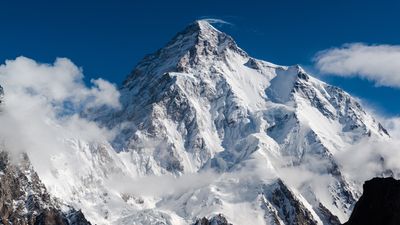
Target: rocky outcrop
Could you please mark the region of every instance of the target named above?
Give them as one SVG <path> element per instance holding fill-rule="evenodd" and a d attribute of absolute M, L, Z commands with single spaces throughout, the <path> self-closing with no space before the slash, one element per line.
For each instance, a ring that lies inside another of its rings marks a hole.
<path fill-rule="evenodd" d="M 340 225 L 341 223 L 338 217 L 332 214 L 325 206 L 320 203 L 318 208 L 317 212 L 321 219 L 324 219 L 324 224 L 336 225 Z"/>
<path fill-rule="evenodd" d="M 396 225 L 400 224 L 400 181 L 390 177 L 388 178 L 373 178 L 372 180 L 366 181 L 363 187 L 363 194 L 356 204 L 348 222 L 343 225 Z"/>
<path fill-rule="evenodd" d="M 264 194 L 268 200 L 278 211 L 278 215 L 285 224 L 310 225 L 316 225 L 317 223 L 314 218 L 310 211 L 306 208 L 296 196 L 282 181 L 283 180 L 278 179 L 275 183 L 264 187 Z"/>
<path fill-rule="evenodd" d="M 7 152 L 2 151 L 0 154 L 0 224 L 11 225 L 90 225 L 81 212 L 71 208 L 65 212 L 61 211 L 60 207 L 56 201 L 52 199 L 36 173 L 30 164 L 26 154 L 16 163 L 11 163 Z"/>
<path fill-rule="evenodd" d="M 219 214 L 215 216 L 208 219 L 209 218 L 203 217 L 203 218 L 196 221 L 193 225 L 232 225 L 232 224 L 228 222 L 226 218 L 221 214 Z"/>

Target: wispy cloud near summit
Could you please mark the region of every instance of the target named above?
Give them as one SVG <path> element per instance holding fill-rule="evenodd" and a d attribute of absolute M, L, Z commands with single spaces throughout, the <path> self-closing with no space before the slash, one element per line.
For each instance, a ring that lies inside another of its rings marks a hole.
<path fill-rule="evenodd" d="M 233 25 L 232 23 L 222 19 L 214 18 L 202 18 L 201 20 L 205 21 L 211 24 L 216 24 L 229 25 Z"/>

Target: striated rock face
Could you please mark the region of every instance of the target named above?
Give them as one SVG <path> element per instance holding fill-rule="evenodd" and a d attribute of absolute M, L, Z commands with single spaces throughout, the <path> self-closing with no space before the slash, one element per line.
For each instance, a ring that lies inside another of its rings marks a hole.
<path fill-rule="evenodd" d="M 4 91 L 2 86 L 0 86 L 0 103 L 4 102 L 3 101 L 4 95 Z"/>
<path fill-rule="evenodd" d="M 372 180 L 366 181 L 363 187 L 364 191 L 362 196 L 356 204 L 349 220 L 343 225 L 396 225 L 400 224 L 400 181 L 390 177 L 388 178 L 373 178 Z"/>
<path fill-rule="evenodd" d="M 264 194 L 270 202 L 278 211 L 277 217 L 278 215 L 285 224 L 311 225 L 316 225 L 317 223 L 310 212 L 283 182 L 279 179 L 277 182 L 265 187 L 264 186 L 265 193 Z"/>
<path fill-rule="evenodd" d="M 318 208 L 317 213 L 320 217 L 324 219 L 324 224 L 339 225 L 341 225 L 341 223 L 338 217 L 332 214 L 325 206 L 320 203 L 319 207 Z"/>
<path fill-rule="evenodd" d="M 0 154 L 0 218 L 1 224 L 10 225 L 90 225 L 81 212 L 73 209 L 69 208 L 63 212 L 57 202 L 52 200 L 45 187 L 40 180 L 38 176 L 31 166 L 26 154 L 17 165 L 10 163 L 8 155 L 6 152 L 2 151 Z"/>

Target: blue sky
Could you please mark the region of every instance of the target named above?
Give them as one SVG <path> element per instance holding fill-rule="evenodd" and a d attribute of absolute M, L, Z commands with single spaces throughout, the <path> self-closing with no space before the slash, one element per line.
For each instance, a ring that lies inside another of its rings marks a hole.
<path fill-rule="evenodd" d="M 319 0 L 285 1 L 211 1 L 207 0 L 199 1 L 111 1 L 99 0 L 97 1 L 0 1 L 0 62 L 22 55 L 43 62 L 53 62 L 56 57 L 67 57 L 83 69 L 87 80 L 93 78 L 102 77 L 115 83 L 119 84 L 143 56 L 161 47 L 177 32 L 194 20 L 202 18 L 218 18 L 232 23 L 232 25 L 218 25 L 220 29 L 232 35 L 241 47 L 254 57 L 284 65 L 299 64 L 303 65 L 322 79 L 340 87 L 362 99 L 381 113 L 388 115 L 400 115 L 399 87 L 376 87 L 376 82 L 363 80 L 357 77 L 321 76 L 319 70 L 315 68 L 312 60 L 317 52 L 334 47 L 339 47 L 346 43 L 385 44 L 395 46 L 400 44 L 400 31 L 399 27 L 400 15 L 400 1 L 323 1 Z"/>

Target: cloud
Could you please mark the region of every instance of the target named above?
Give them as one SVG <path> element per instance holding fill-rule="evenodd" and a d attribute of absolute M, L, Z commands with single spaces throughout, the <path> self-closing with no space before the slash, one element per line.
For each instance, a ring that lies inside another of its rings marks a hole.
<path fill-rule="evenodd" d="M 327 74 L 345 77 L 358 77 L 372 81 L 377 85 L 400 88 L 400 46 L 394 45 L 368 45 L 360 43 L 352 43 L 350 44 L 346 44 L 338 48 L 334 48 L 322 51 L 317 53 L 314 59 L 316 66 L 322 73 Z"/>
<path fill-rule="evenodd" d="M 171 175 L 149 176 L 134 178 L 129 177 L 121 175 L 122 176 L 114 176 L 109 179 L 106 185 L 117 190 L 121 193 L 125 193 L 129 194 L 149 196 L 157 196 L 159 197 L 171 194 L 178 194 L 187 192 L 191 190 L 195 190 L 208 185 L 214 182 L 220 175 L 212 171 L 204 171 L 206 172 L 184 174 L 178 177 Z"/>
<path fill-rule="evenodd" d="M 388 132 L 391 138 L 396 140 L 400 140 L 400 116 L 398 115 L 389 115 L 383 111 L 380 107 L 373 103 L 372 103 L 366 99 L 357 99 L 368 113 L 372 115 Z"/>
<path fill-rule="evenodd" d="M 84 83 L 82 71 L 69 60 L 65 58 L 57 58 L 53 65 L 47 64 L 40 64 L 31 59 L 24 57 L 19 57 L 14 60 L 7 60 L 4 65 L 0 65 L 0 83 L 4 88 L 7 95 L 16 94 L 21 94 L 33 97 L 41 97 L 54 104 L 59 104 L 68 102 L 76 106 L 86 106 L 94 107 L 104 105 L 109 105 L 113 107 L 119 107 L 119 93 L 115 86 L 102 79 L 91 80 L 93 87 L 87 88 Z"/>
<path fill-rule="evenodd" d="M 92 86 L 88 88 L 83 81 L 84 76 L 81 69 L 65 58 L 57 58 L 53 64 L 44 64 L 25 57 L 19 57 L 14 60 L 7 60 L 0 68 L 0 84 L 3 88 L 5 93 L 3 101 L 0 107 L 0 139 L 6 150 L 16 155 L 22 152 L 27 152 L 34 165 L 41 165 L 44 170 L 45 164 L 55 153 L 60 152 L 68 153 L 70 149 L 65 140 L 77 138 L 90 142 L 113 140 L 115 131 L 104 129 L 94 122 L 80 116 L 82 112 L 90 108 L 105 106 L 115 108 L 120 107 L 119 98 L 119 92 L 113 84 L 101 79 L 91 80 Z"/>
<path fill-rule="evenodd" d="M 384 141 L 380 140 L 374 141 L 366 141 L 352 146 L 347 150 L 335 155 L 336 160 L 338 161 L 344 173 L 358 183 L 361 184 L 365 181 L 377 176 L 393 176 L 398 179 L 400 176 L 400 168 L 399 164 L 400 160 L 400 152 L 398 149 L 400 142 L 398 139 L 393 139 Z M 388 172 L 388 171 L 394 172 L 392 174 Z"/>
<path fill-rule="evenodd" d="M 343 172 L 353 180 L 361 184 L 367 180 L 377 176 L 387 176 L 392 175 L 387 171 L 392 171 L 395 178 L 400 179 L 400 152 L 398 146 L 400 146 L 400 116 L 389 116 L 381 113 L 372 105 L 366 101 L 362 101 L 363 105 L 365 105 L 367 111 L 375 117 L 388 132 L 390 134 L 390 138 L 376 139 L 374 138 L 365 140 L 357 144 L 349 146 L 345 151 L 339 152 L 335 157 L 341 167 Z"/>
<path fill-rule="evenodd" d="M 386 128 L 393 139 L 395 139 L 400 140 L 400 117 L 390 117 L 388 118 L 384 118 L 380 119 L 381 122 L 383 126 L 384 127 Z"/>
<path fill-rule="evenodd" d="M 213 18 L 203 18 L 205 19 L 200 19 L 207 22 L 211 24 L 220 24 L 229 25 L 233 25 L 233 24 L 227 21 L 221 19 Z"/>

